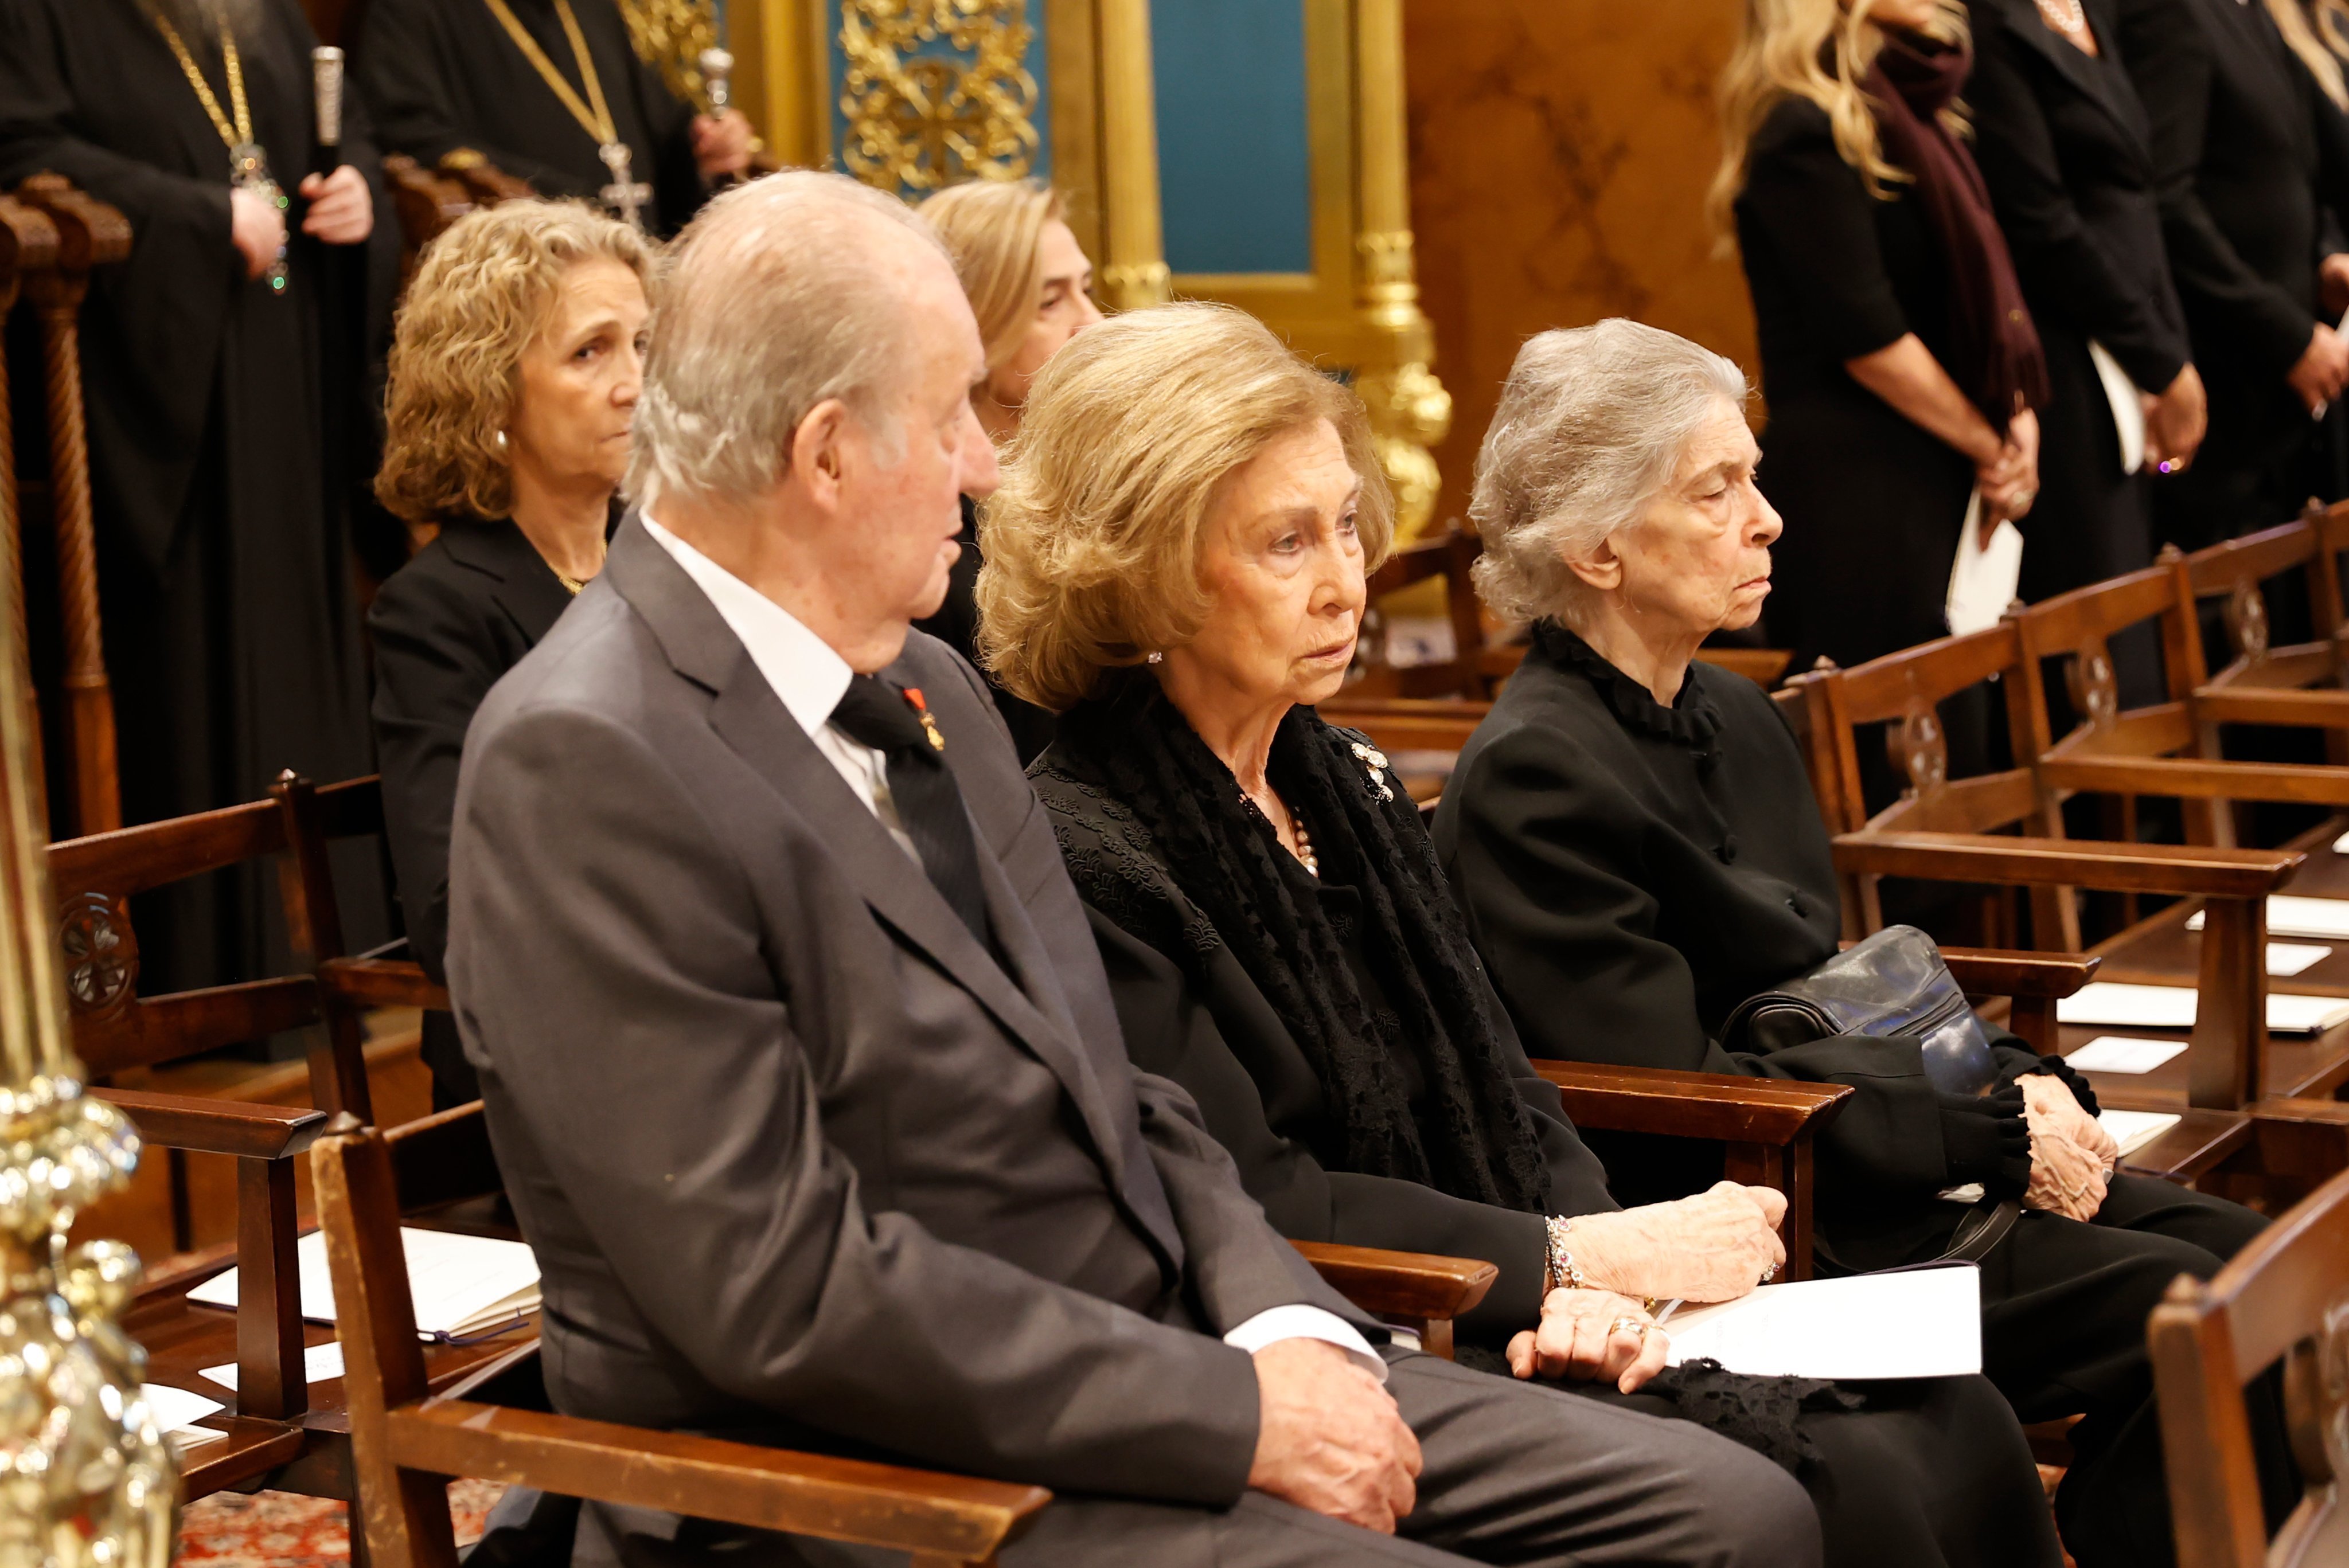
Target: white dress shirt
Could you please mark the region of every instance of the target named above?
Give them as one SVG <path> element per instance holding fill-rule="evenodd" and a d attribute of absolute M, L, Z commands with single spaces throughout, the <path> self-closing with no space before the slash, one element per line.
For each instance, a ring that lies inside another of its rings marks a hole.
<path fill-rule="evenodd" d="M 885 754 L 850 738 L 829 722 L 855 672 L 837 652 L 783 608 L 640 511 L 645 530 L 694 581 L 740 642 L 787 711 L 916 864 L 921 864 L 918 850 L 901 826 L 888 785 Z M 1309 1304 L 1292 1304 L 1261 1311 L 1224 1336 L 1225 1342 L 1249 1354 L 1283 1339 L 1314 1338 L 1338 1346 L 1384 1381 L 1386 1367 L 1360 1333 L 1343 1319 Z"/>

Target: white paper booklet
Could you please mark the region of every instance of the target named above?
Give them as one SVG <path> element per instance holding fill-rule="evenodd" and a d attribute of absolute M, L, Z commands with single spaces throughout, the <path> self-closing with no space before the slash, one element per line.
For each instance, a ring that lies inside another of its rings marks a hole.
<path fill-rule="evenodd" d="M 1964 1265 L 1764 1285 L 1734 1302 L 1680 1310 L 1664 1326 L 1671 1339 L 1668 1364 L 1710 1357 L 1730 1370 L 1754 1375 L 1854 1379 L 1957 1376 L 1980 1372 L 1982 1367 L 1979 1278 L 1975 1267 Z"/>
<path fill-rule="evenodd" d="M 2096 1037 L 2064 1058 L 2075 1070 L 2140 1076 L 2152 1071 L 2189 1048 L 2186 1041 L 2150 1039 L 2106 1035 Z"/>
<path fill-rule="evenodd" d="M 343 1347 L 338 1340 L 305 1347 L 304 1357 L 305 1383 L 316 1383 L 338 1379 L 346 1374 Z M 200 1369 L 199 1376 L 232 1389 L 238 1388 L 238 1369 L 236 1362 Z"/>
<path fill-rule="evenodd" d="M 2349 940 L 2349 900 L 2288 895 L 2271 895 L 2267 901 L 2267 921 L 2271 935 L 2330 940 Z M 2199 912 L 2189 918 L 2187 930 L 2199 932 L 2205 927 L 2204 915 Z"/>
<path fill-rule="evenodd" d="M 2149 1145 L 2179 1123 L 2182 1118 L 2178 1114 L 2116 1109 L 2100 1110 L 2097 1119 L 2118 1145 L 2120 1157 L 2125 1160 Z"/>
<path fill-rule="evenodd" d="M 540 1301 L 539 1273 L 534 1255 L 526 1244 L 511 1241 L 405 1227 L 400 1228 L 419 1332 L 426 1336 L 467 1335 L 536 1310 Z M 323 1232 L 311 1232 L 297 1242 L 300 1312 L 305 1319 L 335 1322 L 335 1306 Z M 189 1291 L 190 1301 L 232 1308 L 236 1305 L 239 1271 L 232 1268 Z"/>
<path fill-rule="evenodd" d="M 2071 996 L 2059 999 L 2056 1012 L 2060 1023 L 2086 1026 L 2187 1029 L 2194 1026 L 2198 1009 L 2198 994 L 2193 987 L 2137 985 L 2114 982 L 2093 982 Z M 2349 1019 L 2349 998 L 2271 993 L 2266 999 L 2267 1027 L 2273 1033 L 2313 1034 Z"/>
<path fill-rule="evenodd" d="M 1945 603 L 1946 620 L 1952 635 L 1965 635 L 1995 625 L 2017 595 L 2024 536 L 2010 522 L 2002 521 L 1984 542 L 1982 536 L 1982 504 L 1978 489 L 1971 499 L 1953 561 Z"/>
<path fill-rule="evenodd" d="M 2138 389 L 2106 348 L 2093 339 L 2087 343 L 2091 358 L 2112 411 L 2118 440 L 2119 457 L 2125 473 L 2135 474 L 2144 463 L 2147 427 L 2144 406 Z"/>
<path fill-rule="evenodd" d="M 193 1425 L 196 1421 L 224 1409 L 223 1404 L 196 1393 L 168 1385 L 143 1385 L 140 1394 L 167 1439 L 176 1449 L 183 1450 L 227 1437 L 222 1430 Z"/>

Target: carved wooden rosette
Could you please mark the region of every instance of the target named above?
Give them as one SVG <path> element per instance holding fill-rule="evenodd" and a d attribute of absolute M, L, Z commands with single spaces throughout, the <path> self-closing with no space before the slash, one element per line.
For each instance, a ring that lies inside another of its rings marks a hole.
<path fill-rule="evenodd" d="M 22 636 L 0 636 L 0 1568 L 167 1568 L 176 1536 L 177 1464 L 141 1395 L 145 1356 L 119 1326 L 140 1275 L 137 1256 L 118 1243 L 97 1241 L 63 1250 L 60 1243 L 78 1211 L 125 1181 L 138 1161 L 139 1137 L 118 1109 L 83 1094 L 81 1068 L 69 1049 L 64 992 L 46 872 L 47 819 L 38 782 L 34 700 Z M 15 203 L 0 213 L 0 303 L 14 297 L 30 265 L 33 302 L 48 325 L 57 271 L 57 222 L 43 255 L 42 225 Z M 0 617 L 19 625 L 25 585 L 13 558 L 0 573 Z M 0 471 L 10 549 L 14 544 L 14 471 Z M 78 239 L 84 268 L 93 250 L 87 223 Z"/>

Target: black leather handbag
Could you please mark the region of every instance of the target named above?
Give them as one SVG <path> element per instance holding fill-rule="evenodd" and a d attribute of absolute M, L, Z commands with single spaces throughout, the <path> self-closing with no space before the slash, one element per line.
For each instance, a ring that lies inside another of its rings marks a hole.
<path fill-rule="evenodd" d="M 1807 973 L 1742 1002 L 1723 1025 L 1723 1048 L 1764 1055 L 1823 1038 L 1848 1036 L 1916 1039 L 1920 1047 L 1926 1077 L 1942 1093 L 1978 1097 L 1994 1085 L 2000 1070 L 1987 1035 L 1931 938 L 1912 925 L 1892 925 L 1837 954 Z M 1980 1262 L 2012 1228 L 2020 1215 L 2019 1203 L 1984 1199 L 1961 1222 L 1943 1258 Z"/>

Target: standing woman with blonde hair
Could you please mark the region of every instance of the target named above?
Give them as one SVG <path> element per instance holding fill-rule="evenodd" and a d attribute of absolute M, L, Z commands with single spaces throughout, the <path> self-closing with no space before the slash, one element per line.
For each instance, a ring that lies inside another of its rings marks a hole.
<path fill-rule="evenodd" d="M 1092 267 L 1067 222 L 1061 193 L 1035 181 L 976 181 L 929 196 L 919 210 L 946 242 L 978 325 L 987 354 L 988 377 L 973 390 L 972 402 L 981 425 L 999 448 L 1016 436 L 1030 385 L 1049 359 L 1080 332 L 1103 319 L 1092 296 Z M 977 497 L 965 496 L 961 554 L 951 571 L 947 595 L 938 613 L 915 624 L 978 664 L 978 614 L 973 593 L 982 561 Z M 997 686 L 992 692 L 1023 763 L 1032 760 L 1053 738 L 1052 716 Z"/>
<path fill-rule="evenodd" d="M 1769 418 L 1761 484 L 1788 523 L 1771 612 L 1771 637 L 1794 646 L 1798 668 L 1822 654 L 1851 665 L 1946 634 L 1943 597 L 1971 492 L 1980 489 L 1985 522 L 2030 514 L 2036 493 L 2037 407 L 2047 396 L 2043 353 L 1980 174 L 1959 133 L 1956 100 L 1971 63 L 1962 11 L 1950 0 L 1751 0 L 1745 32 L 1722 81 L 1724 152 L 1711 200 L 1717 226 L 1734 229 L 1755 310 Z"/>

